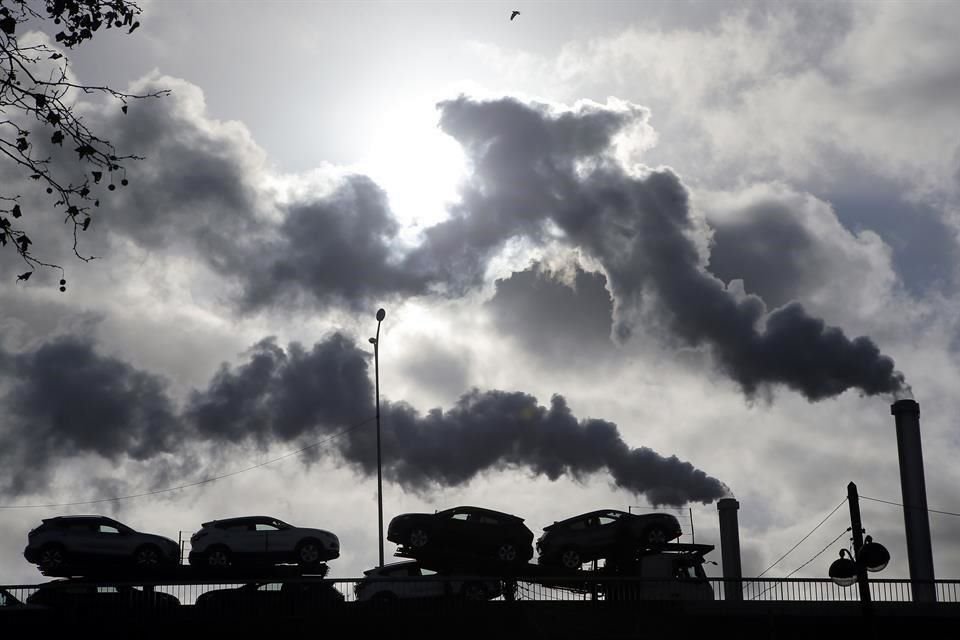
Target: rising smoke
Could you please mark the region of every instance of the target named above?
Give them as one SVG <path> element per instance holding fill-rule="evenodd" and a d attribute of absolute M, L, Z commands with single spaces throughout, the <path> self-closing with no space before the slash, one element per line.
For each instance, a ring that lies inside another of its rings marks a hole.
<path fill-rule="evenodd" d="M 688 190 L 670 168 L 629 171 L 614 158 L 616 135 L 649 115 L 642 108 L 585 104 L 572 111 L 557 112 L 546 105 L 524 104 L 512 99 L 478 101 L 463 97 L 440 104 L 442 129 L 456 139 L 467 152 L 473 172 L 450 219 L 426 231 L 424 250 L 440 265 L 453 255 L 453 264 L 463 263 L 465 256 L 480 257 L 515 235 L 528 235 L 545 242 L 547 222 L 560 229 L 563 241 L 601 263 L 614 299 L 614 337 L 625 341 L 644 307 L 655 309 L 664 325 L 686 345 L 710 348 L 719 367 L 750 395 L 767 386 L 782 383 L 813 401 L 856 388 L 867 394 L 902 392 L 907 385 L 893 363 L 868 337 L 847 338 L 842 330 L 809 315 L 798 302 L 770 311 L 760 297 L 732 291 L 706 270 L 703 223 L 692 214 Z"/>
<path fill-rule="evenodd" d="M 750 396 L 773 385 L 785 385 L 816 401 L 854 388 L 868 394 L 908 392 L 903 376 L 868 337 L 852 338 L 808 314 L 797 301 L 770 310 L 760 297 L 728 287 L 708 271 L 708 229 L 692 211 L 687 188 L 670 168 L 626 168 L 615 153 L 619 135 L 647 123 L 648 111 L 635 105 L 583 103 L 570 110 L 509 99 L 482 101 L 463 97 L 440 104 L 440 127 L 462 145 L 473 170 L 447 220 L 425 230 L 418 246 L 398 246 L 398 228 L 381 190 L 366 177 L 348 176 L 334 189 L 273 206 L 273 215 L 262 215 L 262 194 L 252 193 L 252 168 L 238 159 L 248 150 L 242 136 L 226 137 L 205 126 L 189 129 L 197 111 L 173 100 L 144 108 L 142 128 L 159 141 L 149 171 L 135 176 L 147 196 L 116 229 L 144 246 L 162 246 L 176 238 L 191 242 L 212 268 L 238 281 L 240 307 L 249 310 L 295 302 L 322 307 L 372 308 L 389 296 L 455 295 L 481 282 L 491 259 L 513 238 L 568 245 L 600 265 L 613 301 L 613 338 L 627 341 L 640 317 L 656 319 L 682 344 L 710 350 L 718 366 Z M 372 413 L 367 356 L 348 339 L 337 334 L 308 350 L 293 344 L 286 351 L 270 340 L 254 345 L 245 364 L 220 370 L 205 389 L 194 392 L 181 412 L 174 409 L 163 380 L 120 361 L 99 356 L 87 341 L 64 338 L 24 353 L 0 353 L 0 372 L 7 411 L 0 419 L 0 459 L 11 471 L 1 489 L 18 493 L 28 483 L 38 488 L 62 457 L 76 453 L 145 459 L 197 442 L 298 442 L 328 433 Z M 629 449 L 610 422 L 575 419 L 559 395 L 545 408 L 523 393 L 473 391 L 449 410 L 421 413 L 401 403 L 386 402 L 387 445 L 399 454 L 387 469 L 390 477 L 411 488 L 462 483 L 491 468 L 520 467 L 554 478 L 566 473 L 579 477 L 605 470 L 618 485 L 668 505 L 724 496 L 724 485 L 684 462 L 644 449 Z M 337 440 L 345 460 L 370 471 L 370 431 L 358 429 Z M 175 167 L 206 167 L 216 188 Z M 175 117 L 160 117 L 163 108 L 175 109 Z"/>
<path fill-rule="evenodd" d="M 807 313 L 799 303 L 775 298 L 772 310 L 762 298 L 729 289 L 708 270 L 710 229 L 691 209 L 688 189 L 670 168 L 625 167 L 617 146 L 625 137 L 650 130 L 648 109 L 612 99 L 605 105 L 585 101 L 569 108 L 512 99 L 478 100 L 463 96 L 439 104 L 440 128 L 463 147 L 471 172 L 448 219 L 424 230 L 421 241 L 412 247 L 402 243 L 385 194 L 368 177 L 349 175 L 322 192 L 305 191 L 289 202 L 272 202 L 251 192 L 260 168 L 250 140 L 231 128 L 202 116 L 202 96 L 187 84 L 170 99 L 143 106 L 131 121 L 117 120 L 116 127 L 131 137 L 125 147 L 138 150 L 137 135 L 150 144 L 150 170 L 134 167 L 137 192 L 157 196 L 128 204 L 123 193 L 104 215 L 146 247 L 177 237 L 190 241 L 213 269 L 238 282 L 238 304 L 244 311 L 294 304 L 318 308 L 370 309 L 396 298 L 435 294 L 458 295 L 482 282 L 491 261 L 510 240 L 522 237 L 533 243 L 561 243 L 580 251 L 601 267 L 614 303 L 613 339 L 627 341 L 640 317 L 658 320 L 682 345 L 710 350 L 719 368 L 751 395 L 772 385 L 785 385 L 816 401 L 854 388 L 868 394 L 905 392 L 904 378 L 868 337 L 851 338 Z M 202 182 L 181 167 L 205 167 Z M 760 291 L 744 273 L 747 291 Z"/>
<path fill-rule="evenodd" d="M 645 494 L 654 504 L 681 504 L 692 501 L 708 502 L 726 494 L 724 484 L 675 457 L 666 458 L 647 448 L 631 449 L 622 439 L 615 424 L 601 420 L 578 420 L 570 411 L 563 397 L 555 394 L 549 407 L 540 406 L 532 395 L 516 392 L 474 390 L 462 396 L 450 411 L 435 409 L 422 415 L 408 404 L 386 401 L 382 408 L 384 450 L 389 451 L 385 471 L 387 477 L 412 490 L 463 484 L 485 471 L 506 467 L 523 468 L 552 479 L 565 475 L 581 478 L 606 470 L 617 485 L 636 494 Z M 345 337 L 337 333 L 308 351 L 294 344 L 285 352 L 269 340 L 256 345 L 248 362 L 233 369 L 223 367 L 206 390 L 194 392 L 185 415 L 201 437 L 242 441 L 248 437 L 263 442 L 300 440 L 343 430 L 374 412 L 367 354 Z M 375 431 L 370 427 L 351 429 L 335 442 L 345 460 L 367 473 L 375 473 Z"/>
<path fill-rule="evenodd" d="M 368 353 L 341 334 L 335 334 L 307 349 L 295 343 L 284 349 L 268 338 L 251 347 L 245 362 L 236 367 L 222 366 L 205 389 L 193 391 L 182 411 L 175 411 L 161 379 L 115 359 L 99 356 L 90 342 L 66 337 L 21 354 L 0 353 L 0 385 L 8 389 L 4 399 L 10 410 L 0 421 L 0 460 L 8 472 L 0 491 L 13 495 L 43 488 L 61 460 L 76 454 L 94 454 L 113 461 L 128 456 L 146 460 L 164 453 L 189 451 L 195 444 L 301 444 L 340 434 L 329 441 L 347 463 L 366 474 L 375 472 L 375 432 L 369 419 L 374 412 Z M 514 467 L 556 479 L 565 475 L 581 479 L 606 471 L 616 485 L 636 494 L 645 494 L 651 503 L 677 505 L 692 501 L 709 502 L 728 493 L 722 483 L 674 456 L 665 457 L 647 448 L 629 448 L 613 423 L 597 419 L 577 420 L 559 394 L 544 408 L 530 395 L 514 392 L 476 390 L 462 396 L 450 411 L 435 409 L 424 414 L 403 403 L 386 401 L 382 406 L 384 447 L 389 453 L 386 477 L 413 491 L 464 484 L 485 471 Z M 307 454 L 322 455 L 324 448 Z"/>
<path fill-rule="evenodd" d="M 772 385 L 785 385 L 816 401 L 854 388 L 868 394 L 904 392 L 905 379 L 867 336 L 850 339 L 841 331 L 808 314 L 800 303 L 792 302 L 771 311 L 760 297 L 730 289 L 709 271 L 708 227 L 691 209 L 689 191 L 670 168 L 627 170 L 615 155 L 618 135 L 645 125 L 650 113 L 641 107 L 614 102 L 605 106 L 586 102 L 569 111 L 507 98 L 485 102 L 463 97 L 440 104 L 440 127 L 463 147 L 472 170 L 448 219 L 424 230 L 422 243 L 406 250 L 390 249 L 398 230 L 382 193 L 370 180 L 356 176 L 346 177 L 338 189 L 311 204 L 292 205 L 277 232 L 279 245 L 254 245 L 218 263 L 230 264 L 230 272 L 243 278 L 246 308 L 277 302 L 278 296 L 306 298 L 325 303 L 332 299 L 356 308 L 373 307 L 385 297 L 423 295 L 440 291 L 453 296 L 481 283 L 491 258 L 510 240 L 521 236 L 536 243 L 560 242 L 585 254 L 602 268 L 614 305 L 613 339 L 628 340 L 639 317 L 656 318 L 685 346 L 709 348 L 718 366 L 750 396 Z"/>

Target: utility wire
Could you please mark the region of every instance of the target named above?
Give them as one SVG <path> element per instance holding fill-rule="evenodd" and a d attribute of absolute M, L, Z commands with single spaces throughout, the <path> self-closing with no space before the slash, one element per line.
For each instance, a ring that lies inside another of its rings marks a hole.
<path fill-rule="evenodd" d="M 0 509 L 8 510 L 19 509 L 32 509 L 77 506 L 90 505 L 156 495 L 210 483 L 263 467 L 323 445 L 332 440 L 355 430 L 375 420 L 374 416 L 353 425 L 324 439 L 288 453 L 252 466 L 209 478 L 173 487 L 158 489 L 141 493 L 84 501 L 42 504 L 14 505 L 0 505 Z"/>
<path fill-rule="evenodd" d="M 848 527 L 810 559 L 788 574 L 785 578 L 789 578 L 790 577 L 808 565 L 825 552 L 847 533 L 852 529 Z"/>
<path fill-rule="evenodd" d="M 851 528 L 847 528 L 811 558 L 795 569 L 783 578 L 778 578 L 776 582 L 767 587 L 752 597 L 751 600 L 756 600 L 766 593 L 781 585 L 780 581 L 789 578 L 796 573 L 808 565 L 825 552 L 846 534 L 851 531 Z"/>
<path fill-rule="evenodd" d="M 909 509 L 924 509 L 923 507 L 911 506 L 907 506 L 900 503 L 865 496 L 861 495 L 860 498 L 866 500 L 897 506 Z M 960 513 L 957 513 L 934 509 L 926 508 L 925 510 L 929 512 L 934 513 L 953 516 L 960 517 Z"/>
<path fill-rule="evenodd" d="M 846 496 L 836 507 L 807 534 L 798 542 L 785 553 L 782 555 L 773 563 L 756 577 L 759 578 L 766 574 L 766 573 L 780 562 L 798 547 L 814 533 L 821 526 L 832 516 L 834 515 L 847 500 Z"/>

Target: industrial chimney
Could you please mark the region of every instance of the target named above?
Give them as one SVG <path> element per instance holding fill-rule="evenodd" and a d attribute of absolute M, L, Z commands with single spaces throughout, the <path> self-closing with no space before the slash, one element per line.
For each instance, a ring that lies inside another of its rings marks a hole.
<path fill-rule="evenodd" d="M 919 405 L 915 400 L 903 399 L 891 404 L 891 412 L 895 417 L 908 559 L 913 598 L 917 602 L 936 602 L 933 564 L 919 423 Z"/>
<path fill-rule="evenodd" d="M 721 545 L 721 557 L 723 568 L 723 576 L 731 580 L 724 582 L 724 599 L 730 601 L 742 601 L 742 576 L 738 519 L 739 502 L 733 498 L 723 498 L 717 502 Z"/>

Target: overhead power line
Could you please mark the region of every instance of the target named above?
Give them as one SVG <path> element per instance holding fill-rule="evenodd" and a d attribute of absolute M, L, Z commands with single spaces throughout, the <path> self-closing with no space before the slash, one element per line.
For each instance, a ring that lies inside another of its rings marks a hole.
<path fill-rule="evenodd" d="M 248 467 L 205 479 L 176 486 L 139 493 L 92 500 L 56 503 L 16 505 L 0 505 L 0 509 L 8 510 L 21 509 L 33 509 L 78 506 L 90 505 L 149 496 L 166 493 L 210 483 L 257 469 L 280 461 L 318 447 L 374 421 L 375 417 L 366 419 L 328 437 L 299 449 Z"/>
<path fill-rule="evenodd" d="M 780 580 L 786 580 L 799 571 L 811 563 L 825 552 L 846 534 L 852 530 L 849 527 L 845 529 L 829 543 L 808 560 L 792 571 L 783 578 L 778 578 L 776 583 L 770 585 L 752 597 L 751 600 L 756 600 L 766 593 L 780 586 Z"/>
<path fill-rule="evenodd" d="M 878 499 L 861 495 L 860 498 L 866 500 L 897 506 L 909 509 L 924 509 L 923 507 L 908 505 L 886 500 Z M 928 508 L 924 510 L 933 513 L 960 517 L 960 513 L 946 511 Z"/>
<path fill-rule="evenodd" d="M 807 561 L 788 574 L 785 578 L 789 578 L 790 577 L 808 565 L 834 545 L 837 541 L 852 529 L 848 527 L 822 549 Z"/>
<path fill-rule="evenodd" d="M 762 591 L 749 599 L 755 600 L 764 594 L 780 586 L 780 580 L 785 580 L 821 556 L 841 538 L 850 531 L 850 527 L 847 527 L 835 538 L 828 543 L 824 548 L 817 552 L 808 560 L 782 578 L 767 578 L 769 579 L 778 580 Z M 750 585 L 744 585 L 745 588 Z"/>
<path fill-rule="evenodd" d="M 842 501 L 808 533 L 804 537 L 756 577 L 759 578 L 766 574 L 771 569 L 784 559 L 805 541 L 827 521 L 832 516 L 846 503 L 847 499 L 845 496 Z"/>

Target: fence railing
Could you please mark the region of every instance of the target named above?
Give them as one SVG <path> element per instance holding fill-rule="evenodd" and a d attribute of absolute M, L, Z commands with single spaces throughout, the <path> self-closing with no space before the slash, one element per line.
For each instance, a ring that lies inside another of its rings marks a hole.
<path fill-rule="evenodd" d="M 300 610 L 340 606 L 357 602 L 388 603 L 410 603 L 441 602 L 458 606 L 471 601 L 596 602 L 653 601 L 707 602 L 711 601 L 774 602 L 858 602 L 860 590 L 854 587 L 840 587 L 828 579 L 680 579 L 662 580 L 628 577 L 581 578 L 573 577 L 518 577 L 507 580 L 480 576 L 425 576 L 416 578 L 328 579 L 303 577 L 260 580 L 231 579 L 221 582 L 136 580 L 121 582 L 55 580 L 44 584 L 0 586 L 0 610 L 52 608 L 80 611 L 116 608 L 135 613 L 162 612 L 183 605 L 191 605 L 197 610 L 226 610 L 250 613 L 295 614 Z M 912 586 L 910 580 L 880 579 L 870 580 L 870 593 L 875 602 L 912 602 Z M 938 603 L 960 603 L 960 580 L 936 580 L 934 584 Z"/>

